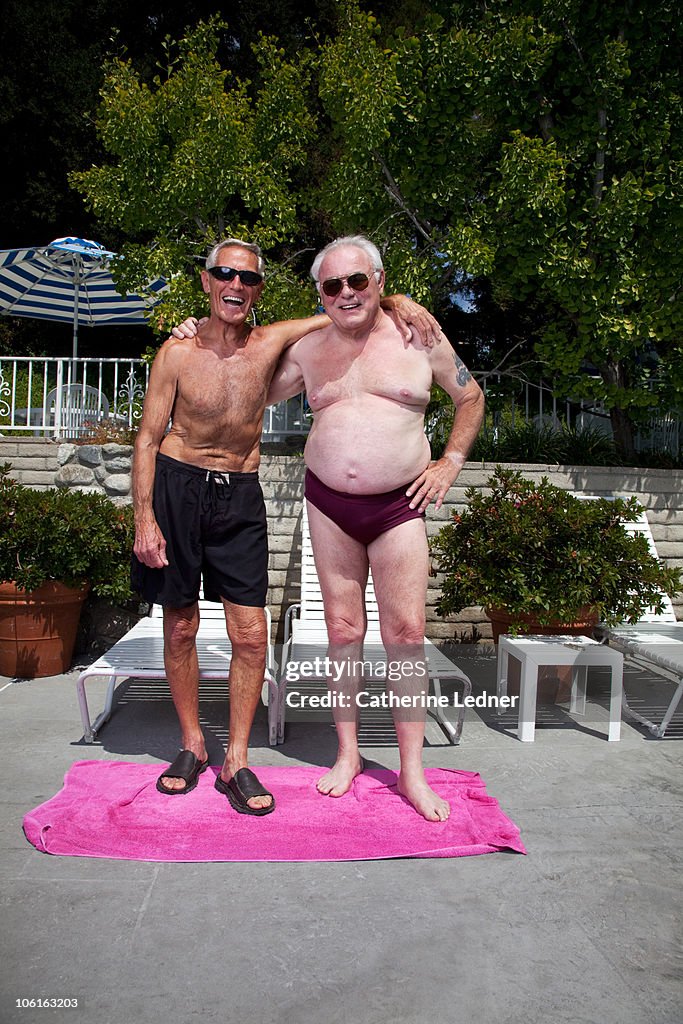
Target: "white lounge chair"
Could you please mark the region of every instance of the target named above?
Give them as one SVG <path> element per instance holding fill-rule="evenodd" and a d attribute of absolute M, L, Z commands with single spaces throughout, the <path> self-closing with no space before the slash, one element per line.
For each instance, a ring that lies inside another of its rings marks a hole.
<path fill-rule="evenodd" d="M 279 700 L 277 740 L 283 743 L 286 712 L 287 672 L 288 666 L 290 677 L 296 674 L 296 666 L 325 658 L 328 641 L 320 585 L 314 561 L 305 502 L 304 503 L 302 521 L 301 600 L 287 609 L 284 629 L 285 635 L 279 684 Z M 462 685 L 463 697 L 471 695 L 472 685 L 467 675 L 426 637 L 424 645 L 429 677 L 437 699 L 442 698 L 441 681 L 454 681 Z M 381 639 L 379 625 L 379 609 L 370 572 L 365 595 L 368 623 L 364 644 L 364 661 L 371 661 L 377 668 L 387 661 Z M 464 719 L 464 707 L 458 707 L 457 721 L 453 722 L 445 714 L 442 706 L 430 709 L 453 744 L 459 743 Z M 305 680 L 307 686 L 312 683 L 327 687 L 324 674 L 315 679 L 307 672 Z M 364 677 L 366 683 L 385 679 L 381 672 L 376 677 Z"/>
<path fill-rule="evenodd" d="M 111 715 L 116 684 L 126 678 L 166 680 L 163 656 L 163 613 L 160 606 L 154 605 L 150 616 L 143 618 L 108 651 L 80 674 L 77 683 L 77 692 L 86 743 L 93 743 L 95 736 Z M 196 640 L 199 664 L 200 680 L 225 680 L 228 676 L 232 652 L 226 629 L 225 617 L 222 604 L 200 599 L 200 624 Z M 269 641 L 264 679 L 264 694 L 268 692 L 269 743 L 275 746 L 277 733 L 278 690 L 275 678 L 273 650 Z M 108 683 L 103 711 L 91 722 L 86 693 L 86 683 L 95 678 L 106 679 Z M 266 607 L 268 634 L 270 639 L 271 617 Z"/>
<path fill-rule="evenodd" d="M 651 607 L 645 611 L 637 624 L 614 627 L 599 627 L 609 645 L 622 652 L 627 661 L 644 670 L 653 672 L 674 683 L 676 688 L 660 722 L 656 723 L 633 709 L 628 703 L 625 690 L 622 697 L 622 714 L 645 726 L 657 738 L 663 737 L 683 695 L 683 623 L 677 621 L 671 598 L 662 594 L 663 607 L 660 612 Z M 652 555 L 658 557 L 647 515 L 645 510 L 636 522 L 625 524 L 628 531 L 645 536 Z"/>

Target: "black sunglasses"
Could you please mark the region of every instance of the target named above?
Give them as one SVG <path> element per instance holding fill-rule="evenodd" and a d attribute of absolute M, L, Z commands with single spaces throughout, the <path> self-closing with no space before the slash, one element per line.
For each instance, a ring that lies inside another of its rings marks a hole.
<path fill-rule="evenodd" d="M 249 270 L 239 270 L 234 268 L 221 266 L 208 268 L 208 273 L 218 281 L 231 282 L 237 275 L 243 285 L 252 287 L 262 283 L 263 279 L 262 275 L 256 272 Z"/>
<path fill-rule="evenodd" d="M 341 291 L 345 281 L 353 291 L 364 291 L 368 287 L 370 280 L 367 274 L 359 272 L 346 277 L 328 279 L 321 283 L 322 292 L 329 297 L 336 297 Z M 375 270 L 373 274 L 379 274 L 379 271 Z"/>

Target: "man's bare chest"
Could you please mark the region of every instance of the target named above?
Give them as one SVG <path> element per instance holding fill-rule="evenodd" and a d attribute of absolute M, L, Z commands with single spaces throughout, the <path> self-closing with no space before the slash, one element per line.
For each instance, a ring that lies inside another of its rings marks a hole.
<path fill-rule="evenodd" d="M 308 400 L 313 411 L 345 399 L 359 399 L 371 395 L 387 398 L 403 404 L 425 406 L 429 399 L 432 376 L 430 365 L 426 356 L 392 338 L 389 342 L 366 348 L 359 353 L 335 352 L 332 346 L 325 346 L 326 352 L 317 352 L 304 373 Z"/>
<path fill-rule="evenodd" d="M 181 404 L 184 410 L 198 417 L 232 417 L 236 414 L 248 419 L 262 409 L 274 368 L 274 358 L 263 352 L 250 352 L 246 350 L 239 350 L 228 357 L 215 357 L 212 353 L 193 361 L 178 380 L 176 402 Z"/>

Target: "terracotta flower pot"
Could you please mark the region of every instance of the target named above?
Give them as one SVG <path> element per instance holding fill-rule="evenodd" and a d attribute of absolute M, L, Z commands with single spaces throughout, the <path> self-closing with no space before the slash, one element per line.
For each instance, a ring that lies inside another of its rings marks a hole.
<path fill-rule="evenodd" d="M 520 614 L 510 614 L 506 610 L 498 608 L 486 608 L 485 612 L 492 623 L 493 639 L 496 644 L 501 634 L 510 632 L 511 623 L 516 622 L 518 632 L 525 635 L 537 634 L 542 635 L 590 635 L 598 620 L 598 616 L 590 606 L 581 608 L 575 620 L 570 623 L 554 621 L 549 624 L 541 625 L 532 615 Z"/>
<path fill-rule="evenodd" d="M 517 631 L 523 635 L 586 635 L 590 636 L 598 620 L 598 616 L 590 606 L 581 608 L 576 621 L 565 623 L 558 621 L 542 625 L 537 622 L 533 616 L 520 614 L 513 615 L 502 609 L 484 609 L 491 622 L 494 643 L 498 642 L 500 635 L 509 632 L 512 622 L 516 623 Z M 562 703 L 568 701 L 571 691 L 571 667 L 559 667 L 554 669 L 550 666 L 540 666 L 538 682 L 538 703 Z M 511 658 L 507 684 L 509 695 L 519 695 L 519 663 Z"/>
<path fill-rule="evenodd" d="M 87 583 L 80 588 L 74 588 L 52 581 L 29 593 L 19 588 L 13 583 L 0 583 L 0 674 L 9 677 L 32 678 L 59 674 L 67 670 L 71 663 L 82 606 L 90 587 Z"/>

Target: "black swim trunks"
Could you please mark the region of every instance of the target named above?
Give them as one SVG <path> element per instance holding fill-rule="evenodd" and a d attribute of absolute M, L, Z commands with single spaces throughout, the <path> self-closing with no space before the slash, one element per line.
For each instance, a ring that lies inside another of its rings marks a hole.
<path fill-rule="evenodd" d="M 166 542 L 166 555 L 169 565 L 159 570 L 144 566 L 133 554 L 131 576 L 133 588 L 148 602 L 170 607 L 187 607 L 198 599 L 202 577 L 204 598 L 214 602 L 223 598 L 235 604 L 254 607 L 265 607 L 268 581 L 267 570 L 268 554 L 265 504 L 257 473 L 221 473 L 178 461 L 159 453 L 156 460 L 153 501 L 154 514 Z"/>

